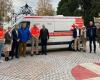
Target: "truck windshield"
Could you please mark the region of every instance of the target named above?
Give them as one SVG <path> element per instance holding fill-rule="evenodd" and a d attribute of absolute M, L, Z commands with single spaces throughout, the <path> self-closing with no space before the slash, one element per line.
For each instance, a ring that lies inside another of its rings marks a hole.
<path fill-rule="evenodd" d="M 26 25 L 26 27 L 30 28 L 30 22 L 28 21 L 24 21 L 19 24 L 20 26 L 21 27 L 24 22 Z"/>

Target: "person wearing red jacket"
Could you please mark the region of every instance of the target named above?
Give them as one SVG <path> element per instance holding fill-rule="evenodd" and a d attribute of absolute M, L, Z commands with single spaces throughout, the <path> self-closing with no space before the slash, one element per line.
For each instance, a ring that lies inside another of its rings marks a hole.
<path fill-rule="evenodd" d="M 0 63 L 4 61 L 1 59 L 1 57 L 3 48 L 4 42 L 4 32 L 3 27 L 4 26 L 0 25 Z"/>
<path fill-rule="evenodd" d="M 35 55 L 34 54 L 34 53 L 39 54 L 38 46 L 39 42 L 39 38 L 40 32 L 39 28 L 35 25 L 33 25 L 30 30 L 31 36 L 32 47 L 31 48 L 31 56 Z"/>

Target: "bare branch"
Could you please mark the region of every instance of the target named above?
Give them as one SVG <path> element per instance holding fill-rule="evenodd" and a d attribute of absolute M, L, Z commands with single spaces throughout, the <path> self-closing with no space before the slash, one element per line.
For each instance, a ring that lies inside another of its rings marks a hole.
<path fill-rule="evenodd" d="M 54 15 L 54 10 L 51 3 L 51 0 L 39 0 L 37 4 L 38 6 L 37 7 L 36 14 L 39 16 L 50 16 Z"/>

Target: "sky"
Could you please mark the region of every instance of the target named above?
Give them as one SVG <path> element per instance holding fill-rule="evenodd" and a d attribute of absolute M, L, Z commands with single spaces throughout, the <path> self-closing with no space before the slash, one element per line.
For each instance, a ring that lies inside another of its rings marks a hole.
<path fill-rule="evenodd" d="M 25 5 L 26 3 L 33 8 L 34 13 L 35 12 L 37 5 L 38 0 L 13 0 L 13 4 L 15 12 L 18 13 L 20 8 L 21 7 Z M 60 0 L 51 0 L 53 7 L 55 10 L 56 12 L 58 4 Z"/>

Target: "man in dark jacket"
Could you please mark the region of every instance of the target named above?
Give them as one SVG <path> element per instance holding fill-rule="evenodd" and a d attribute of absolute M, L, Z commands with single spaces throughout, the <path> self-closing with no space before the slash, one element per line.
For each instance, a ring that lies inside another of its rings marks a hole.
<path fill-rule="evenodd" d="M 81 49 L 79 49 L 80 41 L 80 34 L 81 32 L 77 24 L 75 24 L 75 29 L 74 27 L 73 32 L 74 44 L 74 50 L 76 51 Z"/>
<path fill-rule="evenodd" d="M 27 44 L 26 44 L 30 37 L 30 33 L 29 29 L 26 25 L 26 23 L 22 23 L 22 25 L 20 29 L 18 30 L 19 32 L 19 37 L 20 41 L 19 46 L 19 54 L 23 56 L 24 58 L 26 53 L 26 48 Z"/>
<path fill-rule="evenodd" d="M 13 28 L 12 34 L 13 38 L 12 49 L 11 54 L 11 58 L 12 60 L 14 56 L 17 58 L 19 58 L 18 48 L 19 46 L 19 39 L 20 41 L 19 36 L 19 32 L 18 31 L 19 25 L 16 25 L 14 30 Z"/>
<path fill-rule="evenodd" d="M 40 29 L 40 37 L 39 37 L 41 41 L 42 50 L 42 54 L 48 55 L 47 54 L 47 42 L 49 38 L 49 34 L 48 29 L 47 30 L 43 24 L 41 31 Z"/>
<path fill-rule="evenodd" d="M 87 30 L 87 36 L 89 39 L 90 52 L 91 54 L 92 50 L 92 43 L 93 41 L 94 49 L 94 53 L 96 53 L 96 28 L 93 23 L 93 21 L 90 21 L 89 24 L 89 26 Z"/>

